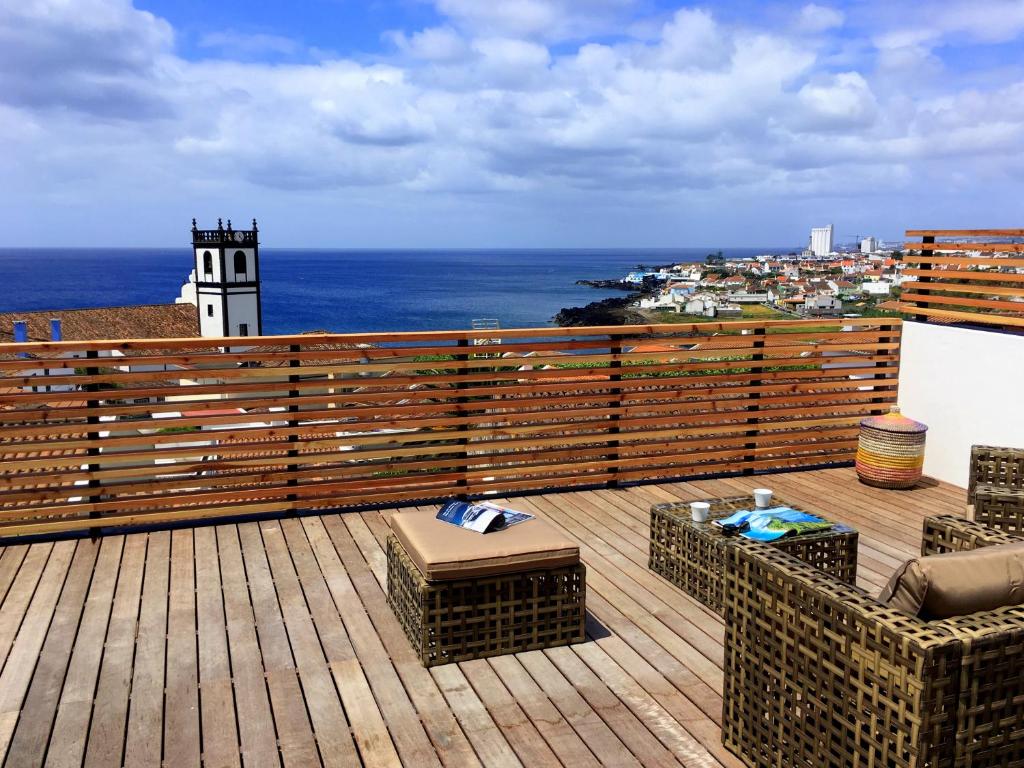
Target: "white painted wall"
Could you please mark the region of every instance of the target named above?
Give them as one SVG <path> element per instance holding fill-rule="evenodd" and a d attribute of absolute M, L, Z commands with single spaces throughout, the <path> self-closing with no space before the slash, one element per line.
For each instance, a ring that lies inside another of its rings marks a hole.
<path fill-rule="evenodd" d="M 929 425 L 924 470 L 926 475 L 966 488 L 968 482 L 970 449 L 973 444 L 1024 447 L 1024 403 L 1021 398 L 1024 387 L 1024 337 L 992 331 L 967 329 L 905 321 L 902 337 L 899 404 L 904 415 Z"/>

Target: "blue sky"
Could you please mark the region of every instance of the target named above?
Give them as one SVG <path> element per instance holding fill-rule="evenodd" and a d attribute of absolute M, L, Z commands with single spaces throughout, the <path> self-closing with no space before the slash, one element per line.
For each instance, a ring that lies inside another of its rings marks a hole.
<path fill-rule="evenodd" d="M 259 218 L 267 245 L 300 247 L 703 246 L 801 244 L 810 226 L 833 222 L 841 239 L 869 233 L 897 239 L 905 228 L 1021 226 L 1019 180 L 1024 170 L 1024 0 L 679 3 L 662 0 L 304 0 L 298 3 L 180 0 L 28 0 L 0 5 L 0 245 L 176 245 L 185 241 L 189 219 Z"/>

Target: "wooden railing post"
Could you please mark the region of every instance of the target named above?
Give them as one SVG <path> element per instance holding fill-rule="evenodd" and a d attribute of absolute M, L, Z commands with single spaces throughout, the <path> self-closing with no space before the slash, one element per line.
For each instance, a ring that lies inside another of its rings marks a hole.
<path fill-rule="evenodd" d="M 289 448 L 287 453 L 288 459 L 295 459 L 298 455 L 297 445 L 298 439 L 296 432 L 299 422 L 297 416 L 299 408 L 297 404 L 292 403 L 288 405 L 289 418 L 287 423 L 289 432 L 288 437 Z M 298 464 L 288 464 L 287 486 L 295 488 L 298 484 L 298 479 L 296 475 L 298 468 Z M 301 361 L 295 357 L 288 362 L 290 370 L 300 367 Z M 288 391 L 289 399 L 298 398 L 299 390 L 292 386 Z M 294 373 L 289 375 L 288 381 L 292 385 L 300 380 L 300 376 Z M 294 353 L 300 352 L 302 346 L 292 343 L 289 347 L 289 352 Z M 291 503 L 297 501 L 298 497 L 296 493 L 289 493 L 286 498 Z M 291 514 L 297 511 L 293 506 L 288 510 Z"/>
<path fill-rule="evenodd" d="M 90 382 L 83 387 L 90 395 L 87 400 L 88 415 L 86 419 L 88 426 L 87 435 L 88 447 L 86 453 L 90 459 L 99 455 L 101 451 L 99 444 L 99 427 L 100 421 L 99 408 L 100 404 L 99 400 L 95 395 L 99 390 L 99 384 L 95 382 Z M 95 475 L 100 465 L 93 460 L 88 463 L 89 481 L 89 504 L 98 504 L 101 500 L 100 481 Z M 86 367 L 86 375 L 94 377 L 99 375 L 99 368 L 94 364 Z M 95 350 L 88 350 L 85 357 L 89 360 L 96 360 L 100 354 Z M 93 538 L 99 535 L 99 527 L 91 527 L 90 532 Z M 90 518 L 100 518 L 100 512 L 93 510 L 89 514 Z"/>
<path fill-rule="evenodd" d="M 610 377 L 610 405 L 614 409 L 609 419 L 608 433 L 610 438 L 608 442 L 609 453 L 607 457 L 609 473 L 613 476 L 607 482 L 607 486 L 613 488 L 618 487 L 619 483 L 617 476 L 619 469 L 618 465 L 620 442 L 618 436 L 620 432 L 619 426 L 622 392 L 619 382 L 621 382 L 621 360 L 617 358 L 623 353 L 622 343 L 623 335 L 613 333 L 610 337 L 612 343 L 609 350 L 612 357 L 609 366 L 611 370 Z"/>
<path fill-rule="evenodd" d="M 918 262 L 919 269 L 923 271 L 931 271 L 933 266 L 931 262 Z M 922 245 L 935 243 L 935 237 L 931 235 L 922 236 Z M 926 284 L 931 282 L 932 278 L 927 275 L 917 277 L 917 281 L 922 284 Z M 914 320 L 921 322 L 928 322 L 928 317 L 924 314 L 914 314 Z M 919 287 L 916 292 L 926 296 L 930 294 L 929 288 Z M 935 256 L 935 251 L 924 251 L 923 248 L 920 252 L 922 256 L 926 255 L 931 256 Z M 918 301 L 914 303 L 925 309 L 929 308 L 929 303 Z"/>
<path fill-rule="evenodd" d="M 744 462 L 743 475 L 752 475 L 754 471 L 753 463 L 756 459 L 757 438 L 759 433 L 760 392 L 755 391 L 750 394 L 746 410 L 748 414 L 746 422 L 749 427 L 745 434 L 748 439 L 744 446 L 744 450 L 748 452 L 744 456 Z M 757 364 L 764 359 L 763 350 L 765 343 L 766 328 L 762 326 L 752 330 L 755 337 L 752 347 L 755 351 L 751 355 L 752 364 L 750 371 L 750 386 L 755 387 L 761 386 L 762 382 L 763 365 Z"/>
<path fill-rule="evenodd" d="M 884 401 L 885 395 L 879 393 L 877 386 L 878 381 L 886 379 L 887 377 L 889 363 L 885 361 L 877 361 L 874 366 L 880 371 L 873 376 L 875 396 L 871 400 L 873 406 L 871 410 L 872 415 L 879 415 L 885 413 L 888 409 L 883 405 Z M 880 347 L 875 353 L 884 355 L 889 354 L 889 350 L 882 349 L 881 345 L 889 343 L 894 339 L 889 335 L 881 335 L 878 340 Z M 894 330 L 895 326 L 892 324 L 886 324 L 880 327 L 880 332 L 888 334 Z"/>
<path fill-rule="evenodd" d="M 462 449 L 459 455 L 463 463 L 456 467 L 456 471 L 459 476 L 455 485 L 460 489 L 456 495 L 458 499 L 465 501 L 468 497 L 466 490 L 468 483 L 468 437 L 459 437 L 458 442 Z M 465 379 L 469 372 L 469 367 L 465 364 L 470 358 L 468 350 L 471 341 L 467 338 L 456 341 L 460 351 L 454 358 L 462 363 L 457 369 L 456 391 L 463 392 L 468 388 L 468 383 Z M 464 420 L 467 416 L 464 406 L 468 401 L 468 397 L 463 393 L 456 398 L 458 425 L 456 430 L 460 433 L 468 432 L 469 426 Z"/>

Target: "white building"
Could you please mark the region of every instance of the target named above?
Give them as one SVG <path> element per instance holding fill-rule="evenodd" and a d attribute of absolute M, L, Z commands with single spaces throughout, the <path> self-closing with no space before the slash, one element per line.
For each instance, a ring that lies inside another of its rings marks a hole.
<path fill-rule="evenodd" d="M 809 315 L 836 315 L 841 313 L 842 309 L 842 301 L 838 298 L 834 296 L 824 294 L 806 295 L 803 306 L 798 310 L 802 313 Z"/>
<path fill-rule="evenodd" d="M 814 256 L 819 257 L 824 257 L 829 255 L 833 250 L 833 224 L 827 225 L 829 226 L 812 228 L 810 238 L 810 244 L 809 248 Z"/>
<path fill-rule="evenodd" d="M 872 235 L 861 240 L 860 245 L 860 252 L 864 254 L 876 253 L 879 249 L 878 240 Z"/>
<path fill-rule="evenodd" d="M 192 234 L 195 266 L 187 282 L 182 286 L 181 295 L 175 302 L 194 304 L 198 310 L 200 336 L 205 337 L 246 336 L 262 334 L 258 239 L 258 231 L 255 219 L 251 230 L 234 230 L 229 219 L 225 229 L 219 218 L 217 230 L 199 230 L 193 218 Z"/>
<path fill-rule="evenodd" d="M 884 280 L 866 281 L 861 285 L 861 290 L 866 294 L 873 296 L 885 296 L 890 295 L 891 289 L 891 283 Z"/>

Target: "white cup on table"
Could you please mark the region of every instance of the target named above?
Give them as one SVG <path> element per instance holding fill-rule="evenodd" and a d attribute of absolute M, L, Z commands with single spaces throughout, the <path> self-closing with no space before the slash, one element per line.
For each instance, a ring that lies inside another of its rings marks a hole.
<path fill-rule="evenodd" d="M 710 504 L 707 502 L 692 502 L 690 505 L 692 521 L 700 523 L 706 522 L 708 518 L 710 509 Z"/>
<path fill-rule="evenodd" d="M 771 489 L 761 488 L 752 490 L 755 502 L 755 506 L 760 509 L 764 509 L 770 507 L 773 493 Z"/>

